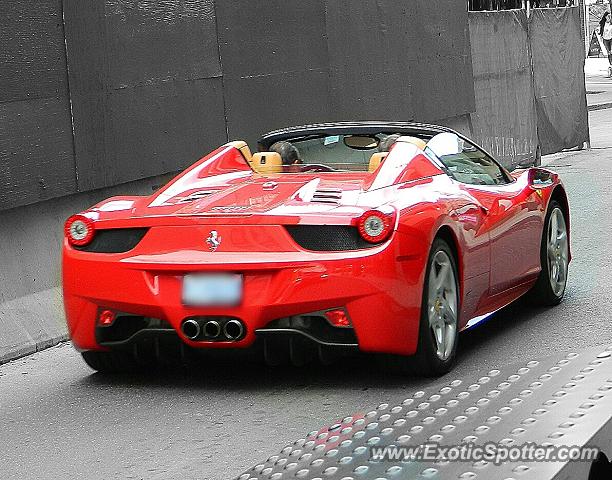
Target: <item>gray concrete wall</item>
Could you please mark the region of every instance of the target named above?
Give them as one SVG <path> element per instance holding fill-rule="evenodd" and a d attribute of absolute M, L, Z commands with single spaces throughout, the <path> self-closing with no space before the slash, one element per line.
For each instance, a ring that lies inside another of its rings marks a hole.
<path fill-rule="evenodd" d="M 147 195 L 152 193 L 153 187 L 165 183 L 171 176 L 162 176 L 138 181 L 111 188 L 68 196 L 32 205 L 0 211 L 0 363 L 19 357 L 56 344 L 67 338 L 60 286 L 61 270 L 61 246 L 63 235 L 63 225 L 66 218 L 108 197 L 121 194 Z"/>
<path fill-rule="evenodd" d="M 266 3 L 249 0 L 148 1 L 120 2 L 113 0 L 0 0 L 0 121 L 0 210 L 34 203 L 184 169 L 199 154 L 238 136 L 253 143 L 263 131 L 299 124 L 352 119 L 375 119 L 432 121 L 437 118 L 464 115 L 474 111 L 474 95 L 466 4 L 452 0 L 416 0 L 406 3 L 389 0 L 272 0 Z"/>

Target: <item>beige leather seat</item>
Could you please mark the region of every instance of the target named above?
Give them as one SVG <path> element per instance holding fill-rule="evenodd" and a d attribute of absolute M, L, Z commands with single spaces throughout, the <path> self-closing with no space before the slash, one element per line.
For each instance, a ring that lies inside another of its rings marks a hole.
<path fill-rule="evenodd" d="M 233 141 L 223 145 L 237 148 L 244 158 L 254 171 L 261 174 L 280 173 L 282 172 L 282 160 L 279 154 L 274 152 L 261 152 L 253 154 L 245 141 Z"/>
<path fill-rule="evenodd" d="M 381 152 L 377 153 L 374 153 L 371 157 L 369 164 L 368 171 L 371 173 L 377 170 L 386 157 L 389 155 L 389 152 Z"/>
<path fill-rule="evenodd" d="M 261 174 L 282 173 L 283 169 L 282 160 L 280 154 L 273 152 L 257 152 L 252 157 L 251 165 L 254 171 Z"/>

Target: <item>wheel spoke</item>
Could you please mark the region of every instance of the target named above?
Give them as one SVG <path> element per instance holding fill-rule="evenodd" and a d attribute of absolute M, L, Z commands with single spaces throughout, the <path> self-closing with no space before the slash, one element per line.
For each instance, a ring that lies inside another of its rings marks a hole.
<path fill-rule="evenodd" d="M 444 316 L 444 320 L 445 324 L 450 325 L 455 325 L 456 323 L 456 318 L 455 313 L 450 307 L 445 309 Z"/>
<path fill-rule="evenodd" d="M 436 285 L 437 285 L 438 280 L 436 269 L 434 264 L 431 269 L 429 279 L 429 299 L 430 303 L 435 300 L 435 296 L 438 289 Z"/>
<path fill-rule="evenodd" d="M 447 325 L 446 329 L 445 353 L 446 359 L 451 353 L 454 345 L 456 334 L 456 324 L 452 323 Z"/>
<path fill-rule="evenodd" d="M 437 274 L 435 285 L 437 291 L 440 291 L 445 284 L 447 280 L 449 274 L 451 274 L 449 265 L 445 263 L 444 264 L 440 264 L 440 269 Z"/>
<path fill-rule="evenodd" d="M 567 234 L 566 232 L 562 230 L 563 231 L 559 231 L 557 237 L 557 242 L 559 245 L 567 243 Z"/>
<path fill-rule="evenodd" d="M 444 327 L 442 323 L 438 323 L 436 326 L 434 331 L 439 351 L 441 349 L 439 348 L 443 345 L 444 339 Z"/>
<path fill-rule="evenodd" d="M 549 241 L 551 245 L 555 245 L 556 243 L 557 236 L 558 230 L 558 219 L 556 213 L 554 210 L 550 218 L 551 223 L 550 226 L 550 232 Z"/>
<path fill-rule="evenodd" d="M 429 272 L 427 314 L 437 356 L 442 360 L 446 360 L 451 354 L 456 338 L 457 330 L 456 326 L 457 292 L 455 273 L 449 257 L 445 252 L 440 250 L 433 257 Z"/>
<path fill-rule="evenodd" d="M 436 318 L 430 321 L 431 329 L 433 336 L 434 341 L 437 354 L 440 355 L 443 349 L 443 335 L 444 335 L 442 322 L 440 322 L 438 317 L 436 314 Z"/>
<path fill-rule="evenodd" d="M 551 289 L 555 295 L 562 295 L 567 279 L 568 259 L 569 261 L 567 229 L 562 211 L 558 208 L 554 208 L 550 215 L 547 247 L 547 259 Z"/>

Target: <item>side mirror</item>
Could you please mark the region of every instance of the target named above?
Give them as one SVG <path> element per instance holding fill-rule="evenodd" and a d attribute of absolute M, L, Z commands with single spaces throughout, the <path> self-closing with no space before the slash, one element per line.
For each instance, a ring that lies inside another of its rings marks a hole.
<path fill-rule="evenodd" d="M 529 175 L 528 180 L 529 184 L 532 188 L 537 189 L 545 188 L 551 186 L 554 182 L 554 173 L 547 170 L 537 168 L 533 168 L 529 170 Z"/>

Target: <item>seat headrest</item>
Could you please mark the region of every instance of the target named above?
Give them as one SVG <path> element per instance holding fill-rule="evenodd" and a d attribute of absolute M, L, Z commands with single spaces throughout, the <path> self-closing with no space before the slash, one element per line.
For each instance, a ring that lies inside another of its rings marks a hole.
<path fill-rule="evenodd" d="M 389 154 L 388 152 L 380 152 L 378 153 L 374 153 L 371 157 L 369 164 L 368 171 L 371 173 L 375 171 L 379 168 L 380 165 Z"/>
<path fill-rule="evenodd" d="M 280 154 L 273 152 L 257 152 L 252 157 L 251 165 L 254 171 L 261 174 L 282 173 L 283 169 L 282 160 Z"/>
<path fill-rule="evenodd" d="M 417 137 L 411 136 L 400 136 L 396 141 L 396 143 L 402 142 L 403 143 L 408 143 L 412 144 L 416 146 L 421 150 L 425 150 L 427 144 L 424 140 Z"/>

